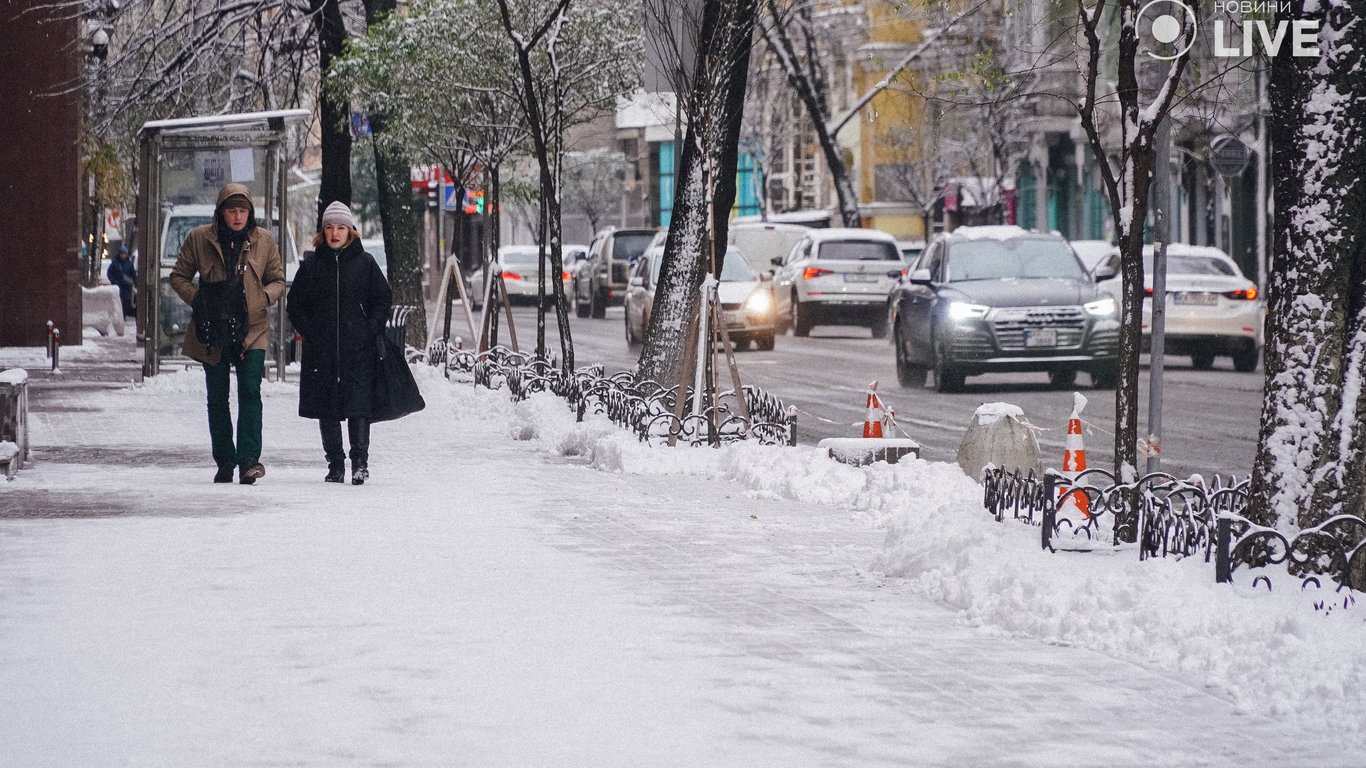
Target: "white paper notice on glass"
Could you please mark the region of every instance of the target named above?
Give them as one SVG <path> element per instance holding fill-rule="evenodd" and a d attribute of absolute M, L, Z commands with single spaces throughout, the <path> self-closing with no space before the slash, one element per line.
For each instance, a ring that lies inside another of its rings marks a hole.
<path fill-rule="evenodd" d="M 255 171 L 253 151 L 251 148 L 230 149 L 230 169 L 232 181 L 240 183 L 247 183 L 255 181 Z"/>

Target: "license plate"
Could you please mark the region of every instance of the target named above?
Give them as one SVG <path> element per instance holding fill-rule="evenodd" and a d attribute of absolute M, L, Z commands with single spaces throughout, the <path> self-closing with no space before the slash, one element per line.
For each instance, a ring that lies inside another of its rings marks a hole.
<path fill-rule="evenodd" d="M 1025 347 L 1057 347 L 1057 333 L 1056 329 L 1028 329 L 1024 331 L 1024 343 Z"/>
<path fill-rule="evenodd" d="M 877 282 L 880 276 L 875 274 L 851 273 L 847 273 L 844 277 L 846 282 L 857 283 L 872 283 Z"/>
<path fill-rule="evenodd" d="M 1205 306 L 1210 306 L 1217 305 L 1218 301 L 1217 294 L 1202 292 L 1178 292 L 1173 294 L 1173 300 L 1174 304 Z"/>

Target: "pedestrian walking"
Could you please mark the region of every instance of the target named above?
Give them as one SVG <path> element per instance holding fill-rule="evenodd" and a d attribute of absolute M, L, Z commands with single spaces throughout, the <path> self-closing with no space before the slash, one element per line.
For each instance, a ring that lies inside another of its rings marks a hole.
<path fill-rule="evenodd" d="M 183 353 L 203 364 L 206 378 L 208 416 L 213 458 L 217 466 L 214 483 L 232 483 L 234 469 L 238 470 L 240 484 L 251 485 L 266 474 L 260 459 L 262 448 L 262 403 L 260 394 L 270 322 L 269 306 L 279 301 L 286 289 L 284 265 L 280 250 L 270 233 L 257 226 L 254 206 L 248 188 L 232 182 L 219 191 L 213 222 L 193 228 L 185 239 L 169 282 L 178 295 L 195 310 L 185 337 Z M 238 411 L 236 438 L 229 403 L 231 371 L 236 371 Z"/>
<path fill-rule="evenodd" d="M 301 265 L 289 293 L 288 315 L 302 338 L 299 416 L 319 420 L 322 444 L 328 467 L 325 482 L 344 482 L 346 452 L 343 447 L 340 421 L 347 421 L 352 485 L 360 485 L 367 481 L 370 429 L 375 401 L 377 345 L 390 312 L 392 292 L 386 277 L 372 256 L 363 249 L 351 209 L 341 202 L 332 202 L 324 211 L 321 230 L 313 240 L 314 251 Z"/>
<path fill-rule="evenodd" d="M 125 318 L 135 317 L 136 270 L 127 248 L 121 246 L 116 256 L 112 259 L 106 272 L 106 276 L 110 283 L 118 288 L 122 306 L 122 311 Z"/>

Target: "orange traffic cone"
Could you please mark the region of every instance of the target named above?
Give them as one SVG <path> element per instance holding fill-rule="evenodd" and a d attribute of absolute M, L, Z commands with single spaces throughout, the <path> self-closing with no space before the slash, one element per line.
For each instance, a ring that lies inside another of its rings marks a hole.
<path fill-rule="evenodd" d="M 1087 401 L 1080 393 L 1075 393 L 1074 409 L 1067 423 L 1067 432 L 1062 469 L 1069 479 L 1074 479 L 1087 468 L 1080 415 Z M 1085 491 L 1071 491 L 1072 502 L 1089 521 L 1089 498 Z"/>
<path fill-rule="evenodd" d="M 882 419 L 882 406 L 876 391 L 878 382 L 874 381 L 868 386 L 866 405 L 866 413 L 863 431 L 863 438 L 883 438 Z"/>

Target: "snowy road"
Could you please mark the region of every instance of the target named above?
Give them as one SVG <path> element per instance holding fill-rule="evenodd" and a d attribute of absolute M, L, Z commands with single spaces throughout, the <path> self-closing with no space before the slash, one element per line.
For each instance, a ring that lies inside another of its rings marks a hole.
<path fill-rule="evenodd" d="M 968 626 L 958 613 L 915 596 L 903 582 L 870 571 L 886 534 L 845 509 L 781 499 L 721 481 L 677 475 L 611 474 L 524 441 L 528 416 L 509 418 L 504 396 L 427 379 L 428 411 L 375 431 L 371 483 L 363 487 L 325 485 L 314 423 L 293 417 L 297 393 L 290 384 L 266 386 L 267 478 L 254 487 L 213 486 L 204 425 L 200 375 L 163 376 L 137 391 L 80 391 L 46 396 L 33 420 L 38 462 L 0 493 L 0 765 L 79 766 L 1017 766 L 1354 765 L 1357 755 L 1332 740 L 1306 737 L 1303 724 L 1249 713 L 1192 679 L 1070 645 L 1048 644 Z"/>
<path fill-rule="evenodd" d="M 892 349 L 887 341 L 872 339 L 865 328 L 821 326 L 808 338 L 780 336 L 773 352 L 746 351 L 737 356 L 744 382 L 753 383 L 799 407 L 799 440 L 813 444 L 824 437 L 857 435 L 864 413 L 866 384 L 877 379 L 885 402 L 893 406 L 905 431 L 924 446 L 924 458 L 952 461 L 974 411 L 981 403 L 1004 401 L 1020 406 L 1034 425 L 1047 430 L 1039 433 L 1041 447 L 1059 463 L 1064 449 L 1063 427 L 1072 407 L 1071 391 L 1052 390 L 1043 374 L 993 374 L 970 378 L 963 393 L 941 394 L 928 389 L 907 389 L 897 386 Z M 1262 372 L 1237 373 L 1227 357 L 1218 358 L 1215 370 L 1193 371 L 1187 357 L 1169 358 L 1164 393 L 1164 469 L 1183 477 L 1191 473 L 1248 475 L 1251 471 L 1261 407 Z M 623 336 L 623 309 L 611 308 L 605 320 L 572 319 L 578 363 L 606 362 L 609 370 L 634 368 L 638 351 L 627 351 Z M 1114 390 L 1091 390 L 1084 374 L 1079 381 L 1090 402 L 1084 415 L 1096 428 L 1086 439 L 1090 466 L 1102 466 L 1112 461 L 1114 418 Z M 521 308 L 517 310 L 519 338 L 524 348 L 534 347 L 534 310 Z M 1140 369 L 1140 426 L 1146 424 L 1148 368 Z"/>

